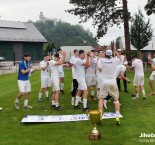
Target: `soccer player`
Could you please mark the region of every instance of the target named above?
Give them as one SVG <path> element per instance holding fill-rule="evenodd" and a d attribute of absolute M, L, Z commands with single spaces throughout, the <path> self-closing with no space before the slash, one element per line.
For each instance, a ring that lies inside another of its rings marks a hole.
<path fill-rule="evenodd" d="M 97 97 L 99 100 L 100 93 L 100 89 L 102 82 L 102 72 L 100 71 L 99 70 L 97 65 L 96 69 L 97 83 Z M 97 62 L 98 61 L 100 60 L 100 59 L 105 57 L 105 55 L 103 51 L 100 51 L 99 54 Z"/>
<path fill-rule="evenodd" d="M 24 103 L 24 107 L 27 108 L 31 108 L 33 107 L 28 105 L 29 94 L 31 91 L 31 87 L 29 79 L 29 73 L 34 71 L 35 69 L 36 68 L 32 69 L 32 64 L 30 64 L 31 57 L 30 54 L 25 54 L 23 59 L 24 60 L 20 62 L 19 65 L 18 77 L 18 81 L 19 91 L 20 91 L 15 101 L 15 108 L 18 109 L 19 109 L 19 102 L 22 96 L 25 96 Z"/>
<path fill-rule="evenodd" d="M 113 97 L 115 106 L 116 120 L 116 124 L 119 125 L 120 123 L 119 114 L 120 116 L 120 108 L 119 97 L 119 93 L 116 81 L 117 66 L 119 63 L 120 59 L 119 59 L 120 57 L 117 51 L 116 50 L 116 45 L 114 48 L 115 56 L 116 54 L 117 58 L 113 58 L 112 55 L 112 50 L 108 49 L 105 53 L 105 58 L 100 59 L 98 63 L 99 70 L 102 71 L 102 84 L 100 90 L 100 94 L 98 108 L 102 115 L 103 107 L 103 106 L 104 98 L 105 98 L 109 95 L 111 95 Z"/>
<path fill-rule="evenodd" d="M 62 55 L 61 60 L 59 55 L 57 52 L 54 56 L 54 60 L 49 61 L 49 65 L 51 72 L 51 79 L 53 92 L 52 97 L 52 107 L 54 107 L 56 111 L 57 110 L 61 110 L 61 108 L 59 104 L 59 96 L 60 92 L 59 79 L 59 69 L 58 67 L 64 63 L 66 53 L 64 52 L 62 52 Z"/>
<path fill-rule="evenodd" d="M 51 85 L 51 79 L 49 73 L 49 69 L 50 71 L 49 66 L 49 61 L 48 63 L 49 59 L 49 55 L 48 54 L 44 54 L 44 58 L 43 61 L 40 62 L 41 76 L 41 87 L 39 92 L 38 101 L 38 102 L 42 102 L 43 101 L 42 99 L 42 95 L 45 90 L 46 94 L 45 92 L 46 96 L 46 99 L 49 99 L 49 95 L 48 97 L 49 93 L 49 88 Z"/>
<path fill-rule="evenodd" d="M 76 97 L 75 104 L 74 108 L 77 109 L 79 109 L 79 105 L 78 104 L 81 98 L 80 95 L 81 97 L 82 90 L 83 92 L 83 111 L 85 111 L 89 110 L 87 106 L 87 101 L 88 91 L 85 79 L 85 67 L 88 67 L 89 65 L 89 57 L 90 53 L 88 51 L 87 55 L 87 59 L 85 60 L 84 61 L 85 55 L 85 51 L 83 50 L 79 50 L 79 59 L 78 57 L 75 61 L 75 69 L 77 77 L 78 87 L 77 95 Z"/>
<path fill-rule="evenodd" d="M 78 83 L 76 78 L 77 78 L 76 74 L 75 65 L 74 66 L 75 62 L 75 61 L 78 57 L 78 50 L 75 49 L 74 51 L 74 55 L 70 58 L 70 63 L 72 67 L 72 75 L 73 81 L 72 79 L 73 88 L 71 93 L 72 95 L 71 104 L 74 105 L 74 103 L 75 99 L 74 99 L 76 95 L 78 87 Z"/>
<path fill-rule="evenodd" d="M 151 91 L 150 95 L 155 95 L 154 87 L 153 82 L 155 79 L 155 54 L 154 52 L 154 57 L 152 60 L 151 55 L 152 54 L 148 53 L 148 61 L 151 65 L 152 69 L 152 74 L 151 72 L 149 84 L 150 84 Z"/>
<path fill-rule="evenodd" d="M 64 93 L 64 75 L 63 64 L 58 66 L 59 71 L 60 83 L 60 91 L 63 95 Z M 59 56 L 61 60 L 62 54 L 62 50 L 60 47 L 58 50 L 57 48 L 57 53 L 59 53 Z"/>
<path fill-rule="evenodd" d="M 142 60 L 136 58 L 135 55 L 130 56 L 132 57 L 132 65 L 131 69 L 134 69 L 135 70 L 135 74 L 133 82 L 133 84 L 135 88 L 136 97 L 132 98 L 135 99 L 139 99 L 139 89 L 141 89 L 143 96 L 143 100 L 147 99 L 146 98 L 146 96 L 144 88 L 144 73 L 143 64 Z"/>
<path fill-rule="evenodd" d="M 128 81 L 126 82 L 130 83 L 130 81 L 126 76 L 125 78 L 126 66 L 128 65 L 118 65 L 117 68 L 116 78 L 118 79 L 122 79 Z M 107 101 L 112 97 L 108 95 L 104 100 L 104 108 L 108 109 L 107 108 Z"/>
<path fill-rule="evenodd" d="M 96 74 L 96 69 L 97 59 L 94 54 L 94 50 L 91 50 L 90 53 L 90 58 L 89 62 L 90 60 L 89 64 L 90 64 L 87 69 L 86 72 L 86 83 L 89 89 L 90 86 L 91 88 L 91 98 L 94 100 L 96 100 L 96 97 L 93 95 L 95 95 L 96 81 L 96 76 L 95 72 Z"/>
<path fill-rule="evenodd" d="M 120 57 L 120 63 L 118 64 L 123 65 L 125 64 L 123 63 L 127 64 L 128 63 L 125 55 L 122 55 L 122 53 L 121 49 L 118 49 L 117 52 L 119 53 Z M 123 80 L 124 90 L 124 92 L 128 93 L 127 86 L 127 82 L 124 78 Z M 121 91 L 121 83 L 119 78 L 117 78 L 117 83 L 119 91 Z M 126 71 L 124 75 L 125 75 L 126 78 Z"/>

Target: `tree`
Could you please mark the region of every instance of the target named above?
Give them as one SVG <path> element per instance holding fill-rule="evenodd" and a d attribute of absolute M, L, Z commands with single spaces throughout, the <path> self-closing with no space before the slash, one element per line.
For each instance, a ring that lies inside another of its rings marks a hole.
<path fill-rule="evenodd" d="M 73 3 L 76 7 L 73 9 L 67 10 L 67 12 L 68 12 L 75 15 L 79 15 L 81 20 L 80 23 L 88 21 L 89 19 L 93 19 L 93 25 L 98 27 L 97 34 L 97 38 L 103 37 L 107 32 L 108 28 L 113 26 L 115 24 L 118 26 L 122 22 L 124 21 L 125 39 L 126 45 L 126 49 L 129 50 L 130 50 L 129 30 L 129 23 L 128 25 L 129 17 L 129 13 L 127 7 L 127 0 L 70 0 L 70 3 Z"/>
<path fill-rule="evenodd" d="M 146 4 L 145 8 L 147 15 L 150 15 L 154 13 L 155 15 L 155 0 L 148 0 L 147 4 Z"/>
<path fill-rule="evenodd" d="M 48 43 L 44 45 L 44 52 L 51 53 L 52 50 L 55 49 L 55 44 L 53 43 L 48 42 Z"/>
<path fill-rule="evenodd" d="M 124 29 L 125 43 L 126 50 L 129 51 L 130 49 L 130 41 L 129 26 L 129 16 L 128 11 L 127 0 L 123 0 L 123 13 L 124 25 Z"/>
<path fill-rule="evenodd" d="M 55 48 L 58 48 L 62 46 L 76 46 L 85 45 L 94 46 L 98 46 L 98 44 L 95 39 L 94 39 L 92 34 L 89 30 L 85 30 L 82 26 L 78 25 L 72 25 L 68 23 L 60 21 L 58 21 L 56 25 L 54 25 L 53 20 L 46 20 L 44 23 L 39 21 L 38 21 L 34 23 L 35 25 L 38 29 L 44 36 L 47 40 L 48 42 L 53 43 L 54 41 L 55 45 Z M 84 43 L 85 42 L 87 43 Z"/>
<path fill-rule="evenodd" d="M 97 38 L 99 38 L 106 34 L 108 27 L 112 27 L 115 24 L 119 25 L 122 20 L 123 22 L 123 13 L 122 8 L 119 8 L 121 7 L 116 5 L 118 5 L 117 2 L 119 2 L 121 6 L 122 0 L 86 0 L 71 0 L 71 4 L 72 3 L 77 7 L 66 11 L 68 12 L 75 15 L 79 15 L 81 20 L 80 23 L 82 22 L 86 22 L 87 21 L 91 18 L 93 19 L 93 26 L 98 26 L 97 34 Z"/>
<path fill-rule="evenodd" d="M 140 50 L 146 46 L 147 46 L 153 35 L 153 29 L 151 27 L 150 21 L 149 19 L 146 23 L 145 20 L 145 19 L 140 9 L 139 10 L 137 14 L 134 14 L 133 18 L 131 22 L 132 22 L 130 29 L 131 44 L 137 49 L 137 53 L 140 57 Z"/>
<path fill-rule="evenodd" d="M 117 37 L 116 40 L 116 47 L 117 49 L 121 49 L 121 43 L 120 43 L 121 41 L 121 37 Z"/>

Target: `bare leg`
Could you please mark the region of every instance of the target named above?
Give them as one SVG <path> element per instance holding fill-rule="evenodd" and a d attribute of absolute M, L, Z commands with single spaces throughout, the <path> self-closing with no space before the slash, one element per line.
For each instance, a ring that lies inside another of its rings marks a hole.
<path fill-rule="evenodd" d="M 151 95 L 155 95 L 154 89 L 153 80 L 150 80 L 149 82 L 151 90 L 150 96 Z"/>
<path fill-rule="evenodd" d="M 15 108 L 18 109 L 19 109 L 19 102 L 21 98 L 25 93 L 21 92 L 17 95 L 17 97 L 14 103 L 15 103 Z"/>
<path fill-rule="evenodd" d="M 98 108 L 100 112 L 101 110 L 101 114 L 103 111 L 103 105 L 104 99 L 102 98 L 100 98 L 98 104 Z"/>

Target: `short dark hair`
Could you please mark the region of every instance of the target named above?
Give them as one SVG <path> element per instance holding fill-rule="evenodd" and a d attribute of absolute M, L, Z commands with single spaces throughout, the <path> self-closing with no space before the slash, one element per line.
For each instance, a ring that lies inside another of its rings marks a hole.
<path fill-rule="evenodd" d="M 63 49 L 60 48 L 56 50 L 58 51 L 57 52 L 61 51 Z"/>
<path fill-rule="evenodd" d="M 49 56 L 46 52 L 43 56 L 44 57 Z"/>
<path fill-rule="evenodd" d="M 79 55 L 85 52 L 84 50 L 79 50 Z"/>
<path fill-rule="evenodd" d="M 53 56 L 59 58 L 59 53 L 57 53 Z"/>
<path fill-rule="evenodd" d="M 74 53 L 78 51 L 76 48 L 74 51 Z"/>
<path fill-rule="evenodd" d="M 94 50 L 90 50 L 90 51 L 94 53 Z"/>
<path fill-rule="evenodd" d="M 135 54 L 131 54 L 131 59 L 132 59 L 136 58 Z"/>
<path fill-rule="evenodd" d="M 31 56 L 30 53 L 26 53 L 25 55 L 24 53 L 24 57 L 30 57 Z"/>

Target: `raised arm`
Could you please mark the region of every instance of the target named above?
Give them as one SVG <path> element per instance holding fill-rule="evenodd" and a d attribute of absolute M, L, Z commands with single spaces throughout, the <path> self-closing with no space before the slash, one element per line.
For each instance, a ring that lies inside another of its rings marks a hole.
<path fill-rule="evenodd" d="M 64 51 L 62 54 L 62 56 L 60 60 L 55 63 L 55 65 L 62 65 L 65 61 L 66 52 Z"/>
<path fill-rule="evenodd" d="M 114 50 L 115 56 L 118 56 L 116 57 L 120 59 L 120 57 L 119 53 L 118 53 L 116 48 L 116 44 L 114 44 Z"/>
<path fill-rule="evenodd" d="M 90 65 L 89 57 L 90 59 L 89 55 L 90 57 L 90 52 L 87 52 L 87 57 L 86 62 L 81 65 L 84 65 L 85 67 L 89 67 Z"/>

